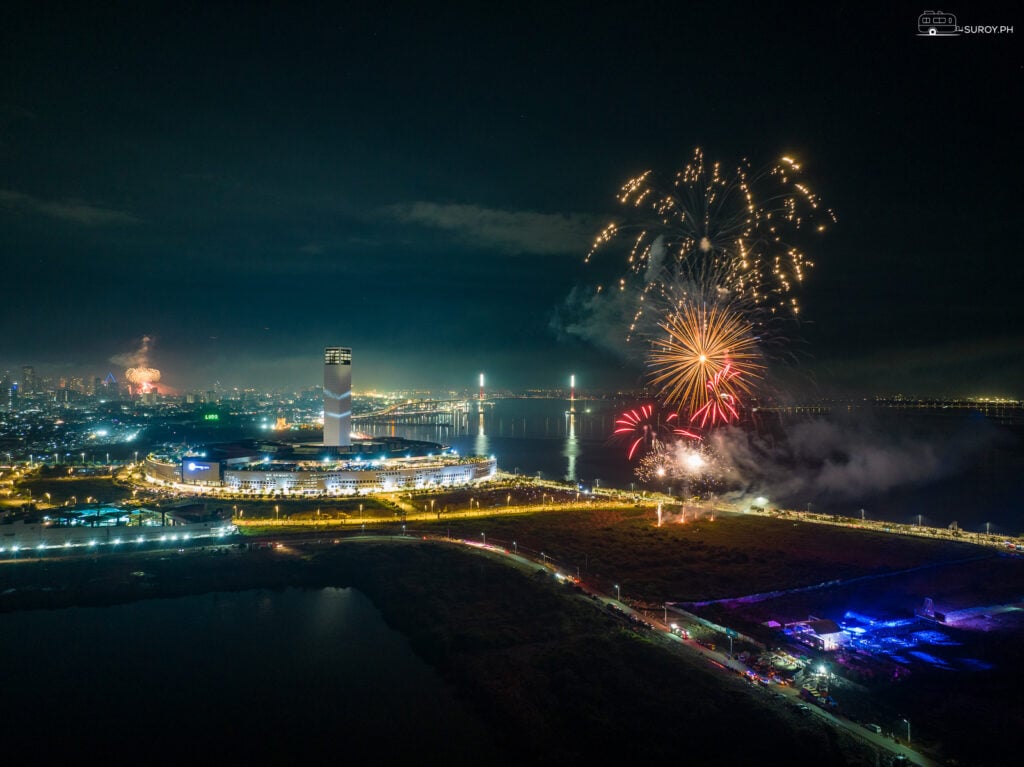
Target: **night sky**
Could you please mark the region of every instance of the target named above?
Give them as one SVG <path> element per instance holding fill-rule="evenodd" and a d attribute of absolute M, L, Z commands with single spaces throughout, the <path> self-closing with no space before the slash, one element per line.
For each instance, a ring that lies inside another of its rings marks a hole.
<path fill-rule="evenodd" d="M 153 337 L 150 362 L 173 388 L 311 386 L 319 381 L 323 345 L 353 346 L 356 388 L 472 387 L 480 370 L 496 388 L 558 388 L 575 371 L 580 387 L 635 386 L 642 372 L 624 356 L 559 332 L 557 318 L 569 294 L 599 280 L 582 261 L 596 232 L 619 212 L 614 197 L 623 181 L 649 167 L 670 174 L 700 145 L 710 158 L 765 164 L 790 153 L 840 221 L 810 254 L 817 265 L 800 291 L 803 309 L 793 393 L 1024 396 L 1021 240 L 1022 16 L 1011 7 L 960 4 L 960 24 L 1016 25 L 1015 34 L 925 38 L 915 33 L 922 4 L 858 3 L 787 12 L 770 3 L 549 4 L 481 4 L 453 10 L 429 3 L 217 4 L 6 2 L 0 12 L 0 371 L 32 364 L 43 374 L 121 375 L 114 359 Z"/>

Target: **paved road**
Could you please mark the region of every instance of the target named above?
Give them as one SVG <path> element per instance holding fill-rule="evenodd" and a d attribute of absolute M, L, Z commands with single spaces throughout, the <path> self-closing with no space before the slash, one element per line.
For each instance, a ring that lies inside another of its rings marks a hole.
<path fill-rule="evenodd" d="M 607 612 L 615 612 L 634 625 L 638 622 L 653 627 L 652 634 L 665 647 L 700 657 L 724 673 L 744 675 L 751 670 L 747 665 L 723 651 L 706 648 L 692 639 L 684 639 L 672 633 L 669 626 L 661 619 L 649 617 L 607 594 L 584 590 L 581 599 Z M 433 532 L 409 531 L 405 536 L 374 534 L 337 537 L 333 539 L 328 535 L 278 536 L 289 544 L 363 541 L 404 539 L 412 543 L 425 541 L 442 542 L 473 548 L 485 555 L 504 561 L 528 572 L 543 569 L 562 578 L 572 578 L 572 573 L 564 572 L 547 560 L 539 561 L 517 550 L 510 551 L 501 546 L 465 539 L 448 539 Z M 802 701 L 798 690 L 789 686 L 772 683 L 766 691 L 766 695 L 775 692 L 781 697 L 773 698 L 777 705 L 807 705 L 807 715 L 815 717 L 887 752 L 903 755 L 909 763 L 923 767 L 941 767 L 941 763 L 896 742 L 891 738 L 869 731 L 861 725 L 835 715 L 819 706 Z"/>
<path fill-rule="evenodd" d="M 153 544 L 144 552 L 127 548 L 120 552 L 107 551 L 103 556 L 118 556 L 122 554 L 156 556 L 165 555 L 170 548 L 201 554 L 204 548 L 211 552 L 243 541 L 252 545 L 270 545 L 287 554 L 296 545 L 331 545 L 340 543 L 380 541 L 416 543 L 426 541 L 446 543 L 475 549 L 485 555 L 532 573 L 543 569 L 560 578 L 572 578 L 572 574 L 563 571 L 546 559 L 539 561 L 525 553 L 476 540 L 450 539 L 433 531 L 428 532 L 409 530 L 404 533 L 363 532 L 351 530 L 328 530 L 235 538 L 229 542 L 192 542 L 191 546 Z M 692 639 L 684 639 L 672 633 L 665 621 L 642 614 L 619 600 L 591 588 L 583 591 L 580 598 L 607 613 L 615 613 L 633 625 L 642 624 L 651 628 L 651 635 L 667 648 L 701 657 L 724 673 L 745 675 L 750 670 L 748 666 L 724 652 L 703 647 Z M 909 763 L 929 767 L 941 767 L 941 764 L 886 737 L 869 731 L 857 724 L 836 716 L 818 706 L 808 704 L 809 715 L 819 717 L 833 726 L 844 730 L 863 740 L 889 752 L 905 756 Z M 779 705 L 803 704 L 798 691 L 788 686 L 772 684 L 770 690 L 782 696 L 775 699 Z M 91 551 L 76 556 L 96 556 Z"/>

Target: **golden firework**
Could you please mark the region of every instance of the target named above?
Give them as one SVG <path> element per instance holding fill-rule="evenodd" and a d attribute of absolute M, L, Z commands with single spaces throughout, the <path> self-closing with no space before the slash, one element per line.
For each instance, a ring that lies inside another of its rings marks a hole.
<path fill-rule="evenodd" d="M 716 285 L 758 325 L 762 326 L 775 317 L 799 316 L 800 308 L 795 293 L 813 263 L 801 246 L 811 233 L 820 233 L 836 219 L 832 211 L 822 207 L 819 198 L 802 179 L 800 164 L 788 157 L 757 171 L 745 160 L 732 167 L 706 160 L 702 150 L 696 147 L 689 162 L 669 180 L 649 170 L 625 183 L 617 199 L 627 210 L 624 221 L 607 225 L 596 237 L 586 262 L 622 234 L 632 239 L 626 258 L 629 276 L 619 279 L 619 291 L 638 289 L 639 297 L 627 338 L 643 331 L 645 314 L 678 280 Z"/>
<path fill-rule="evenodd" d="M 649 360 L 651 383 L 660 390 L 662 400 L 668 404 L 685 409 L 694 417 L 699 413 L 710 414 L 711 421 L 733 420 L 736 402 L 741 394 L 751 394 L 753 384 L 763 376 L 765 368 L 757 340 L 750 322 L 743 313 L 718 305 L 684 303 L 658 323 L 664 334 L 653 339 Z"/>

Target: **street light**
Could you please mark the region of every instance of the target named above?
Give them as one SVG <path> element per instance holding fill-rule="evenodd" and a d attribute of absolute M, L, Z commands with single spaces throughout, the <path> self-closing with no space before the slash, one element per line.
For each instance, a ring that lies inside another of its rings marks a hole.
<path fill-rule="evenodd" d="M 85 452 L 82 452 L 81 455 L 81 459 L 83 467 L 85 464 Z"/>
<path fill-rule="evenodd" d="M 910 746 L 911 744 L 911 731 L 910 722 L 905 718 L 901 720 L 907 725 L 907 745 Z"/>
<path fill-rule="evenodd" d="M 516 555 L 518 552 L 517 546 L 517 542 L 513 540 L 513 544 L 514 552 Z"/>
<path fill-rule="evenodd" d="M 275 520 L 279 520 L 279 506 L 275 505 Z"/>
<path fill-rule="evenodd" d="M 620 586 L 617 584 L 615 584 L 616 594 L 616 599 L 617 601 L 621 601 L 620 596 Z"/>
<path fill-rule="evenodd" d="M 486 545 L 486 536 L 485 532 L 483 532 L 481 533 L 483 544 Z"/>

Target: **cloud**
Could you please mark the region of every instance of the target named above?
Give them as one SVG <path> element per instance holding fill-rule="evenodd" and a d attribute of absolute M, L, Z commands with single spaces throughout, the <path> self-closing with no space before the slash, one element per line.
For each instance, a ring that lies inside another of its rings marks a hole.
<path fill-rule="evenodd" d="M 87 226 L 132 225 L 140 223 L 139 219 L 125 212 L 76 200 L 44 200 L 24 193 L 7 190 L 0 190 L 0 206 L 20 211 L 25 211 Z"/>
<path fill-rule="evenodd" d="M 934 434 L 927 437 L 909 432 L 895 424 L 882 428 L 859 422 L 836 422 L 820 419 L 795 424 L 784 436 L 752 438 L 741 429 L 719 429 L 711 435 L 710 440 L 717 463 L 716 471 L 749 494 L 779 498 L 810 497 L 842 502 L 882 494 L 895 488 L 922 485 L 937 479 L 956 475 L 995 439 L 993 430 L 975 428 L 948 434 Z"/>
<path fill-rule="evenodd" d="M 126 353 L 120 353 L 110 356 L 109 361 L 113 363 L 127 368 L 134 367 L 147 367 L 148 365 L 150 347 L 153 339 L 148 335 L 142 337 L 139 348 L 134 351 Z"/>
<path fill-rule="evenodd" d="M 1024 336 L 1005 335 L 1000 337 L 977 338 L 966 341 L 956 340 L 934 345 L 883 349 L 870 354 L 848 359 L 821 360 L 813 364 L 819 379 L 831 381 L 834 385 L 863 388 L 865 382 L 873 382 L 875 391 L 882 393 L 903 393 L 918 396 L 932 395 L 947 396 L 1000 396 L 1020 397 L 1024 386 Z"/>
<path fill-rule="evenodd" d="M 635 310 L 631 293 L 615 290 L 602 292 L 574 286 L 565 300 L 553 313 L 548 325 L 560 341 L 567 342 L 582 340 L 601 349 L 611 352 L 629 362 L 640 364 L 646 347 L 639 338 L 628 343 L 627 335 Z"/>
<path fill-rule="evenodd" d="M 387 211 L 390 216 L 402 222 L 455 232 L 472 244 L 490 246 L 513 254 L 560 255 L 585 253 L 594 235 L 595 220 L 583 214 L 553 214 L 527 211 L 492 209 L 470 204 L 441 204 L 418 201 L 413 203 L 390 206 Z"/>
<path fill-rule="evenodd" d="M 0 103 L 0 126 L 7 125 L 19 120 L 32 120 L 36 119 L 36 114 L 29 110 L 21 106 L 9 103 Z"/>

